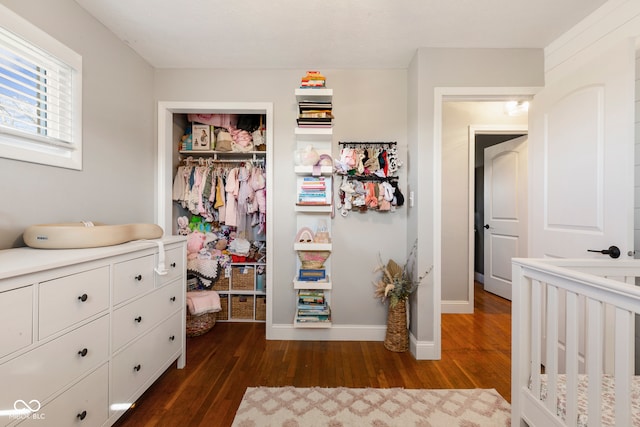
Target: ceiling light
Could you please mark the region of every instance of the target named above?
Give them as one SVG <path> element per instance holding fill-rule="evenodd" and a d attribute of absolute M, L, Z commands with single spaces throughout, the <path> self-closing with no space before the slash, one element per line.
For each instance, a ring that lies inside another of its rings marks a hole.
<path fill-rule="evenodd" d="M 509 101 L 505 103 L 505 114 L 512 116 L 517 116 L 527 114 L 529 107 L 529 101 Z"/>

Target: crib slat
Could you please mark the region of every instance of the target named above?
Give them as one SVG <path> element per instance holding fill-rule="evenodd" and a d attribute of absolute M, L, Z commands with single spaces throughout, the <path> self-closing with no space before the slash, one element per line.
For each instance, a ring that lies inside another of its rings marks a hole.
<path fill-rule="evenodd" d="M 632 366 L 633 360 L 633 350 L 632 346 L 633 340 L 633 313 L 621 308 L 616 308 L 615 313 L 615 421 L 615 425 L 626 426 L 632 425 L 631 414 L 631 404 L 630 400 L 631 390 L 631 377 L 633 374 Z"/>
<path fill-rule="evenodd" d="M 602 411 L 600 402 L 602 394 L 602 381 L 596 380 L 601 378 L 603 373 L 603 355 L 604 335 L 603 323 L 604 319 L 603 312 L 603 304 L 599 301 L 589 298 L 587 300 L 587 322 L 586 337 L 587 341 L 586 360 L 586 370 L 589 378 L 588 389 L 588 418 L 589 426 L 597 427 L 601 426 Z"/>
<path fill-rule="evenodd" d="M 558 288 L 547 284 L 547 300 L 546 331 L 546 351 L 545 372 L 547 375 L 547 397 L 545 404 L 552 413 L 557 413 L 557 386 L 558 364 L 558 295 Z"/>
<path fill-rule="evenodd" d="M 538 281 L 533 281 L 531 289 L 531 332 L 530 337 L 531 341 L 530 345 L 531 357 L 531 389 L 538 400 L 540 397 L 540 378 L 541 356 L 541 344 L 542 340 L 541 329 L 542 315 L 541 311 L 542 305 L 542 284 Z"/>
<path fill-rule="evenodd" d="M 578 295 L 572 292 L 566 292 L 566 347 L 565 351 L 566 363 L 566 426 L 577 426 L 577 400 L 578 378 L 578 336 L 579 332 L 578 321 Z"/>

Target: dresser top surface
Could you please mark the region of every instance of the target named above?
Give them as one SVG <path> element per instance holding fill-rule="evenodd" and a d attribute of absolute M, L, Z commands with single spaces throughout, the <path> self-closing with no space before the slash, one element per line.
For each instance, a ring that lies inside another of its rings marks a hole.
<path fill-rule="evenodd" d="M 159 242 L 162 246 L 187 241 L 185 236 L 164 236 L 163 238 L 151 240 L 138 240 L 116 245 L 93 248 L 71 249 L 37 249 L 26 247 L 0 250 L 0 279 L 9 278 L 65 266 L 129 253 L 146 249 L 160 248 Z"/>

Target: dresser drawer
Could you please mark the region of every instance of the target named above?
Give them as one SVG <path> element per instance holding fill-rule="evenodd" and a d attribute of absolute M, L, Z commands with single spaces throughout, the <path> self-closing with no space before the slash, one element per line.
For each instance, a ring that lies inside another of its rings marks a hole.
<path fill-rule="evenodd" d="M 20 427 L 41 427 L 45 425 L 60 427 L 73 427 L 80 426 L 95 427 L 102 426 L 109 416 L 108 403 L 108 367 L 106 363 L 98 369 L 44 406 L 32 417 L 19 424 Z"/>
<path fill-rule="evenodd" d="M 110 403 L 133 402 L 141 393 L 140 388 L 169 361 L 170 357 L 180 351 L 184 334 L 182 322 L 183 311 L 180 311 L 162 323 L 121 352 L 112 359 L 112 382 Z"/>
<path fill-rule="evenodd" d="M 118 304 L 135 296 L 154 289 L 154 267 L 155 255 L 146 256 L 118 263 L 114 265 L 114 279 L 113 294 L 114 304 Z"/>
<path fill-rule="evenodd" d="M 71 331 L 20 356 L 0 365 L 0 376 L 2 383 L 0 390 L 0 408 L 13 408 L 14 402 L 19 399 L 29 402 L 34 399 L 43 401 L 62 387 L 108 360 L 108 346 L 109 316 L 106 315 L 77 329 Z"/>
<path fill-rule="evenodd" d="M 109 268 L 107 266 L 40 283 L 39 292 L 39 339 L 45 338 L 54 333 L 107 309 L 109 305 Z"/>
<path fill-rule="evenodd" d="M 182 281 L 178 280 L 172 284 L 159 289 L 154 292 L 136 300 L 119 308 L 113 313 L 112 330 L 113 339 L 112 344 L 114 351 L 118 349 L 126 343 L 157 325 L 175 311 L 182 308 L 185 304 L 183 299 L 184 287 Z"/>
<path fill-rule="evenodd" d="M 162 276 L 158 274 L 158 285 L 162 286 L 169 283 L 179 277 L 183 276 L 186 270 L 185 261 L 185 255 L 181 245 L 180 247 L 168 249 L 165 252 L 165 267 L 167 271 L 167 274 Z"/>
<path fill-rule="evenodd" d="M 16 289 L 0 293 L 0 358 L 29 345 L 33 342 L 33 286 L 27 286 L 25 287 Z"/>

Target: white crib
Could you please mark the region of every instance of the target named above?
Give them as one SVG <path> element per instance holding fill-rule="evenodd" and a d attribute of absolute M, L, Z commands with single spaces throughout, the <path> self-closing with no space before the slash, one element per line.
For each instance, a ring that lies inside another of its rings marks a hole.
<path fill-rule="evenodd" d="M 640 289 L 634 285 L 640 274 L 640 261 L 628 260 L 513 259 L 512 284 L 512 426 L 579 426 L 583 425 L 596 426 L 625 426 L 640 425 L 640 382 L 634 374 L 635 336 L 636 313 L 640 313 Z M 599 377 L 600 381 L 588 380 Z"/>

